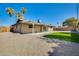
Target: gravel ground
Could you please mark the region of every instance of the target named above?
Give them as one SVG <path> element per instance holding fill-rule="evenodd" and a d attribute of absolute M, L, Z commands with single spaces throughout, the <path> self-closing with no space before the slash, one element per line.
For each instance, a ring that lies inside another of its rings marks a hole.
<path fill-rule="evenodd" d="M 52 56 L 79 56 L 79 43 L 69 42 L 63 41 L 56 39 L 51 40 L 51 39 L 46 38 L 42 37 L 44 35 L 48 33 L 41 33 L 27 34 L 23 34 L 13 33 L 7 32 L 5 33 L 0 33 L 0 56 L 49 56 L 47 55 Z"/>
<path fill-rule="evenodd" d="M 54 52 L 49 52 L 49 56 L 79 56 L 79 43 L 69 42 L 56 39 L 53 39 L 50 41 L 58 44 L 58 47 L 54 48 L 55 49 Z M 52 48 L 53 50 L 53 47 Z"/>
<path fill-rule="evenodd" d="M 47 56 L 49 51 L 53 52 L 54 50 L 50 47 L 54 46 L 52 47 L 57 47 L 57 44 L 53 43 L 48 43 L 44 40 L 43 39 L 41 36 L 47 33 L 41 34 L 43 33 L 33 34 L 21 34 L 15 33 L 17 34 L 13 33 L 7 32 L 5 33 L 0 33 L 0 55 L 3 56 Z"/>

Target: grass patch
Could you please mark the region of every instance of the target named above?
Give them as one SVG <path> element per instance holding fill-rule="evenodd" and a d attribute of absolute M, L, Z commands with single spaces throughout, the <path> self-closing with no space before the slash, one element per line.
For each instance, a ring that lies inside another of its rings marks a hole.
<path fill-rule="evenodd" d="M 66 32 L 53 32 L 55 33 L 50 33 L 50 34 L 43 36 L 45 37 L 50 38 L 53 39 L 51 38 L 56 39 L 65 40 L 66 41 L 75 42 L 79 43 L 79 34 Z"/>

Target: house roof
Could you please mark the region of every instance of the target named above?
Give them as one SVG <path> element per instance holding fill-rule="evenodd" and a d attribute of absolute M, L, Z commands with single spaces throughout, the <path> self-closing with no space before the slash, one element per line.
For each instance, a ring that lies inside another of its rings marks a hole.
<path fill-rule="evenodd" d="M 54 27 L 51 25 L 43 24 L 43 23 L 31 22 L 22 22 L 26 24 L 30 24 L 41 25 L 47 26 L 51 26 Z"/>
<path fill-rule="evenodd" d="M 51 26 L 54 27 L 52 25 L 42 24 L 44 23 L 39 23 L 31 21 L 25 21 L 21 20 L 17 23 L 20 24 L 29 24 L 40 25 L 47 26 Z M 15 23 L 14 25 L 16 25 Z"/>

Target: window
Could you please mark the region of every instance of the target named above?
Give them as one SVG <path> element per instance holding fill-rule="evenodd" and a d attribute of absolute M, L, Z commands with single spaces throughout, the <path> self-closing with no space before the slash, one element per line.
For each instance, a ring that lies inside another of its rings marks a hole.
<path fill-rule="evenodd" d="M 33 26 L 31 25 L 29 25 L 29 28 L 33 28 Z"/>
<path fill-rule="evenodd" d="M 49 27 L 52 28 L 52 26 Z"/>

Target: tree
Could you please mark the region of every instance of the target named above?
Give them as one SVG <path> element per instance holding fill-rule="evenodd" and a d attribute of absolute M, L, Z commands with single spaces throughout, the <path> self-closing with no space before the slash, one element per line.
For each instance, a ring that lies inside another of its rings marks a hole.
<path fill-rule="evenodd" d="M 26 13 L 26 8 L 24 7 L 23 6 L 21 11 L 23 15 L 24 14 Z"/>
<path fill-rule="evenodd" d="M 9 7 L 7 8 L 6 9 L 7 14 L 11 17 L 12 15 L 13 17 L 14 12 L 13 8 Z"/>
<path fill-rule="evenodd" d="M 78 19 L 77 27 L 79 27 L 79 21 Z"/>
<path fill-rule="evenodd" d="M 22 7 L 21 12 L 16 13 L 17 22 L 21 20 L 24 20 L 23 14 L 25 14 L 26 10 L 26 8 L 24 7 Z"/>
<path fill-rule="evenodd" d="M 76 18 L 72 17 L 67 19 L 63 22 L 63 26 L 71 26 L 75 29 L 74 30 L 77 28 L 78 24 L 78 20 Z"/>
<path fill-rule="evenodd" d="M 26 8 L 24 7 L 22 7 L 21 11 L 17 13 L 18 12 L 14 13 L 14 9 L 10 7 L 6 8 L 6 10 L 7 14 L 11 17 L 14 15 L 16 15 L 17 21 L 18 22 L 22 20 L 24 20 L 23 14 L 25 14 L 26 10 Z"/>
<path fill-rule="evenodd" d="M 7 12 L 7 14 L 10 16 L 10 18 L 14 15 L 14 9 L 10 7 L 6 8 L 6 12 Z M 10 19 L 11 20 L 11 19 Z M 11 22 L 11 21 L 10 21 Z"/>
<path fill-rule="evenodd" d="M 22 14 L 18 12 L 17 14 L 16 12 L 16 17 L 17 19 L 21 19 L 22 15 Z"/>
<path fill-rule="evenodd" d="M 22 7 L 21 11 L 17 13 L 15 13 L 14 14 L 14 9 L 10 7 L 6 8 L 6 10 L 7 14 L 11 17 L 15 14 L 17 19 L 17 20 L 24 19 L 23 15 L 21 14 L 25 14 L 26 10 L 26 8 L 24 7 Z"/>
<path fill-rule="evenodd" d="M 41 22 L 38 18 L 37 23 L 41 23 Z"/>
<path fill-rule="evenodd" d="M 63 26 L 76 26 L 78 24 L 78 20 L 76 18 L 72 17 L 72 18 L 67 19 L 63 22 Z"/>

